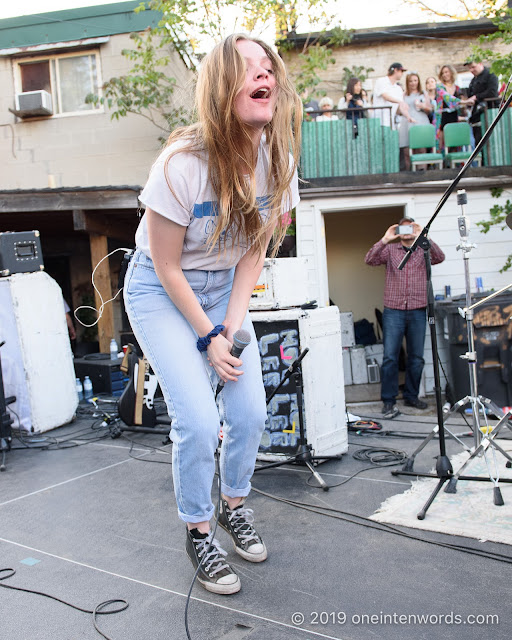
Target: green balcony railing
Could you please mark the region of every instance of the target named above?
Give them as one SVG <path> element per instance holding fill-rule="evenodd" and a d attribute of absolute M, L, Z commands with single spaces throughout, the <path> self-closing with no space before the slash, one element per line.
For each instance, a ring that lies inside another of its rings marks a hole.
<path fill-rule="evenodd" d="M 483 149 L 484 166 L 512 166 L 512 109 L 507 109 L 507 111 L 503 116 L 496 126 L 488 142 Z M 498 112 L 498 108 L 489 108 L 481 115 L 482 131 L 484 133 L 495 118 Z"/>
<path fill-rule="evenodd" d="M 342 119 L 325 121 L 304 121 L 302 125 L 301 177 L 305 179 L 330 178 L 376 174 L 396 173 L 400 172 L 398 131 L 387 126 L 382 126 L 380 118 L 365 117 L 358 120 L 357 135 L 355 135 L 352 120 L 342 117 Z M 512 167 L 512 109 L 508 109 L 496 127 L 490 139 L 483 149 L 483 167 Z M 482 132 L 486 131 L 498 113 L 498 108 L 486 108 L 481 117 Z"/>
<path fill-rule="evenodd" d="M 399 172 L 399 146 L 398 131 L 382 125 L 379 118 L 360 118 L 358 122 L 357 137 L 354 133 L 352 120 L 346 119 L 316 122 L 317 121 L 304 121 L 302 127 L 301 175 L 305 179 L 389 173 Z"/>

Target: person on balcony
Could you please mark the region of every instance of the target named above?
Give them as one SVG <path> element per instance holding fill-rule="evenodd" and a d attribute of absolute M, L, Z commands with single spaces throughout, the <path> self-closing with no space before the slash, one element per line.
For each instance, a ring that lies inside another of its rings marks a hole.
<path fill-rule="evenodd" d="M 492 108 L 499 105 L 498 96 L 498 77 L 494 74 L 480 62 L 472 61 L 465 64 L 474 77 L 469 84 L 467 105 L 473 107 L 469 120 L 472 127 L 476 146 L 482 137 L 481 116 L 486 107 Z M 488 101 L 492 98 L 496 98 L 496 101 Z"/>
<path fill-rule="evenodd" d="M 322 113 L 321 115 L 317 116 L 316 120 L 317 122 L 326 121 L 339 120 L 338 116 L 332 113 L 334 105 L 333 100 L 329 97 L 325 96 L 319 101 L 319 106 Z"/>
<path fill-rule="evenodd" d="M 402 88 L 399 83 L 405 70 L 401 63 L 395 62 L 390 65 L 387 76 L 377 79 L 374 89 L 373 96 L 373 106 L 380 107 L 391 107 L 391 109 L 375 109 L 375 117 L 379 117 L 382 125 L 392 127 L 398 112 L 410 122 L 414 122 L 413 118 L 410 116 L 408 107 L 404 99 L 404 93 Z"/>
<path fill-rule="evenodd" d="M 406 339 L 407 355 L 406 375 L 403 396 L 405 405 L 424 411 L 428 405 L 418 398 L 420 383 L 424 365 L 424 348 L 426 325 L 427 287 L 426 268 L 423 251 L 415 250 L 402 271 L 397 268 L 405 254 L 405 249 L 412 245 L 423 228 L 410 217 L 405 215 L 398 224 L 391 225 L 380 240 L 369 250 L 365 257 L 366 264 L 373 266 L 386 265 L 386 278 L 384 296 L 383 329 L 384 355 L 381 371 L 381 396 L 383 403 L 382 413 L 384 419 L 392 419 L 401 414 L 395 404 L 399 389 L 398 378 L 398 363 L 400 350 L 404 335 Z M 431 240 L 430 258 L 433 265 L 443 262 L 445 258 L 444 252 Z"/>
<path fill-rule="evenodd" d="M 444 126 L 449 123 L 458 122 L 458 109 L 465 103 L 462 99 L 462 93 L 460 87 L 455 83 L 457 74 L 455 68 L 451 65 L 447 64 L 442 66 L 438 75 L 439 81 L 436 88 L 436 105 L 435 116 L 437 151 L 442 150 L 444 146 L 443 133 Z"/>
<path fill-rule="evenodd" d="M 401 160 L 405 170 L 410 172 L 411 166 L 409 152 L 409 130 L 411 126 L 420 125 L 426 125 L 430 124 L 429 115 L 432 111 L 432 107 L 430 99 L 428 95 L 422 91 L 421 82 L 417 72 L 411 72 L 406 75 L 406 87 L 404 99 L 416 123 L 412 125 L 406 118 L 402 117 L 399 126 L 399 141 Z"/>
<path fill-rule="evenodd" d="M 425 95 L 428 96 L 431 106 L 431 110 L 429 114 L 429 122 L 433 124 L 435 121 L 435 110 L 437 105 L 436 100 L 436 89 L 437 81 L 434 76 L 431 76 L 426 79 L 425 84 Z"/>
<path fill-rule="evenodd" d="M 345 94 L 338 103 L 338 109 L 346 110 L 346 119 L 351 120 L 353 125 L 354 137 L 357 137 L 357 123 L 360 118 L 366 117 L 366 114 L 363 108 L 369 105 L 363 97 L 363 93 L 362 84 L 359 78 L 355 77 L 351 77 L 347 85 L 347 90 Z"/>
<path fill-rule="evenodd" d="M 314 121 L 318 117 L 320 109 L 318 101 L 310 97 L 310 91 L 307 87 L 303 92 L 301 96 L 303 103 L 303 108 L 305 119 L 312 120 Z"/>

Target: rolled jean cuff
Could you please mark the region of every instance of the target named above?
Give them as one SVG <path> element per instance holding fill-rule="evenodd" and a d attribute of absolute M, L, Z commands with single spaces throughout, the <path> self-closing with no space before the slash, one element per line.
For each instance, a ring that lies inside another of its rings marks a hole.
<path fill-rule="evenodd" d="M 233 489 L 225 484 L 221 482 L 221 491 L 224 496 L 231 498 L 245 497 L 248 496 L 251 490 L 251 484 L 249 483 L 245 489 Z"/>
<path fill-rule="evenodd" d="M 180 519 L 185 522 L 190 523 L 197 523 L 210 521 L 214 515 L 214 507 L 208 513 L 203 516 L 189 516 L 183 513 L 178 509 L 178 514 Z"/>

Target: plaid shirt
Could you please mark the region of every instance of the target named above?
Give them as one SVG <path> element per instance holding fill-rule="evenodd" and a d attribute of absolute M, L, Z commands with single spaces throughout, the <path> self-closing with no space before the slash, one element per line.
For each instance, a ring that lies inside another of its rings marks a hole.
<path fill-rule="evenodd" d="M 380 240 L 366 253 L 365 262 L 371 266 L 386 265 L 386 279 L 384 295 L 384 306 L 393 309 L 405 310 L 423 308 L 427 306 L 427 290 L 426 269 L 423 250 L 417 249 L 411 255 L 404 269 L 400 271 L 398 267 L 405 254 L 404 248 L 400 242 L 385 244 Z M 430 255 L 432 265 L 440 263 L 446 258 L 443 251 L 430 239 L 431 246 Z"/>

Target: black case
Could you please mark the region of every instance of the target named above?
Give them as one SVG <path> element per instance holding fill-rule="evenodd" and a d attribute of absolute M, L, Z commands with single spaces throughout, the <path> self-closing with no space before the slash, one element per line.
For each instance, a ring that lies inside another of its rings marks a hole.
<path fill-rule="evenodd" d="M 89 357 L 79 358 L 74 359 L 75 376 L 83 380 L 86 375 L 90 377 L 93 387 L 94 395 L 101 392 L 113 395 L 121 395 L 125 385 L 125 375 L 121 372 L 120 367 L 122 359 L 111 360 L 109 354 L 90 354 Z"/>
<path fill-rule="evenodd" d="M 39 231 L 27 231 L 25 232 L 4 232 L 0 233 L 0 276 L 9 276 L 16 273 L 36 272 L 44 269 L 43 259 L 42 255 Z"/>

